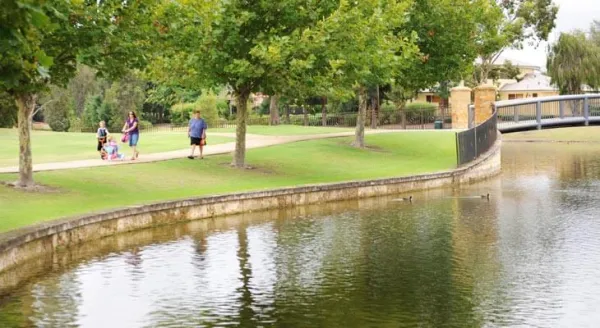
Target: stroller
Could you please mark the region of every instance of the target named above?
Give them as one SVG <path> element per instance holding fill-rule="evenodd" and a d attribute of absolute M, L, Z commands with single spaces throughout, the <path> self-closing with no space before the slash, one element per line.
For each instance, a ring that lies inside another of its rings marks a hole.
<path fill-rule="evenodd" d="M 110 140 L 106 143 L 105 143 L 101 152 L 102 159 L 105 160 L 111 161 L 112 160 L 120 160 L 124 159 L 125 155 L 123 154 L 119 154 L 118 149 L 118 144 L 111 139 L 108 139 Z"/>

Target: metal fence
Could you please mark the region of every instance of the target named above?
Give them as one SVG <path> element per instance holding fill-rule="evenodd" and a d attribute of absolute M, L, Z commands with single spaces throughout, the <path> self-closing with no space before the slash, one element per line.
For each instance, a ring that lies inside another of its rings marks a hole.
<path fill-rule="evenodd" d="M 541 129 L 544 126 L 562 125 L 573 124 L 586 124 L 600 122 L 600 94 L 587 94 L 581 95 L 553 96 L 549 97 L 508 100 L 496 102 L 496 106 L 498 115 L 498 126 L 501 132 L 533 128 Z"/>
<path fill-rule="evenodd" d="M 492 116 L 479 125 L 476 126 L 464 131 L 456 133 L 457 161 L 458 166 L 471 162 L 477 158 L 482 154 L 486 153 L 493 146 L 497 139 L 498 131 L 498 121 L 497 110 L 492 106 Z"/>
<path fill-rule="evenodd" d="M 377 122 L 377 127 L 384 129 L 401 129 L 412 130 L 435 129 L 452 129 L 452 123 L 451 108 L 430 108 L 419 108 L 403 111 L 393 110 L 379 111 L 376 116 Z M 324 117 L 321 112 L 314 114 L 300 114 L 282 115 L 280 118 L 280 125 L 312 126 L 331 127 L 355 127 L 357 122 L 357 113 L 327 113 Z M 140 128 L 144 133 L 167 132 L 183 132 L 187 131 L 187 123 L 177 124 L 172 123 L 151 125 L 141 121 Z M 270 125 L 270 117 L 268 115 L 259 117 L 253 116 L 247 118 L 247 126 L 266 126 Z M 210 129 L 221 128 L 236 128 L 236 120 L 227 120 L 220 118 L 215 122 L 209 122 Z M 76 132 L 96 132 L 96 127 L 73 126 L 69 131 Z M 367 128 L 371 127 L 372 113 L 368 112 L 366 116 L 366 121 L 365 125 Z"/>

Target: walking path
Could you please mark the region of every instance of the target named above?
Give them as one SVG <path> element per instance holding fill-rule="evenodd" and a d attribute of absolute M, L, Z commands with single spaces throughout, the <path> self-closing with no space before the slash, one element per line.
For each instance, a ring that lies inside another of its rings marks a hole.
<path fill-rule="evenodd" d="M 72 161 L 33 164 L 33 172 L 95 167 L 104 166 L 146 163 L 169 160 L 188 157 L 189 153 L 189 148 L 174 151 L 146 154 L 142 153 L 138 159 L 134 161 L 130 160 L 116 161 L 105 161 L 98 159 L 92 159 Z M 258 148 L 301 141 L 330 138 L 352 136 L 355 132 L 342 132 L 338 133 L 333 133 L 313 135 L 275 136 L 247 134 L 246 139 L 246 149 Z M 209 145 L 204 148 L 204 155 L 212 155 L 232 153 L 235 149 L 235 142 L 231 142 L 221 144 Z M 0 167 L 0 173 L 18 173 L 19 169 L 17 165 L 10 167 Z M 397 130 L 385 130 L 373 130 L 364 132 L 367 134 L 375 134 L 395 132 L 400 132 Z M 235 137 L 234 133 L 212 133 L 212 135 Z"/>

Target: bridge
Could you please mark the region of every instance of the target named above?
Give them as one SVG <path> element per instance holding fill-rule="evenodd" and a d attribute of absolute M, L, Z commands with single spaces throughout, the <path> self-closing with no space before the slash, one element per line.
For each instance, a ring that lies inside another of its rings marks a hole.
<path fill-rule="evenodd" d="M 505 133 L 536 129 L 540 129 L 548 127 L 558 127 L 596 124 L 600 124 L 600 94 L 587 94 L 583 95 L 571 95 L 509 100 L 495 102 L 495 106 L 497 115 L 497 127 L 500 132 Z"/>

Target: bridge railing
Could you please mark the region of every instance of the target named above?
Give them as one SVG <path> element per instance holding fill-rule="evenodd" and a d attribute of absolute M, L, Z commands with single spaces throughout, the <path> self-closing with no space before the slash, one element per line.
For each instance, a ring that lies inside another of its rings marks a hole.
<path fill-rule="evenodd" d="M 487 120 L 480 124 L 467 130 L 456 133 L 457 162 L 458 166 L 471 162 L 492 148 L 497 139 L 498 131 L 498 122 L 497 111 L 492 106 L 492 115 Z"/>
<path fill-rule="evenodd" d="M 571 124 L 583 124 L 587 125 L 591 122 L 600 122 L 600 94 L 585 94 L 583 95 L 573 95 L 518 99 L 512 100 L 499 101 L 495 103 L 496 109 L 498 116 L 498 125 L 500 130 L 505 131 L 517 129 L 536 128 L 540 129 L 544 126 Z"/>

